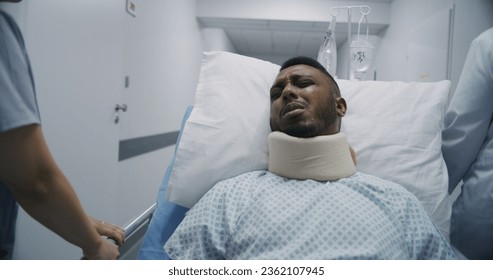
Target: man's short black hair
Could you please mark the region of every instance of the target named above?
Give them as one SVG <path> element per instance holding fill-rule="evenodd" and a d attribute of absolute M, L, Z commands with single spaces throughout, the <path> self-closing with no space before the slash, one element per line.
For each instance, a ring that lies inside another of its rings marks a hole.
<path fill-rule="evenodd" d="M 341 97 L 340 90 L 337 83 L 330 73 L 329 74 L 325 67 L 316 60 L 310 57 L 301 56 L 297 56 L 289 59 L 283 63 L 279 71 L 281 71 L 289 67 L 302 64 L 307 65 L 313 67 L 317 69 L 323 73 L 328 77 L 335 87 L 335 89 L 333 92 L 337 97 Z"/>

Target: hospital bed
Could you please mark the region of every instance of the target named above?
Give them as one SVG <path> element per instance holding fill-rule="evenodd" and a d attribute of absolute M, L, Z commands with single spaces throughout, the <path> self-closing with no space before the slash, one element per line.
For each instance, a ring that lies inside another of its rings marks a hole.
<path fill-rule="evenodd" d="M 269 122 L 269 89 L 279 70 L 279 66 L 262 60 L 225 52 L 206 52 L 204 56 L 194 106 L 188 107 L 184 115 L 175 151 L 157 195 L 156 204 L 152 206 L 132 224 L 131 232 L 141 232 L 135 235 L 128 230 L 130 239 L 138 239 L 130 245 L 132 253 L 122 255 L 133 257 L 138 246 L 138 259 L 169 259 L 162 247 L 179 224 L 187 211 L 217 182 L 252 170 L 267 169 L 267 136 L 270 131 Z M 446 167 L 441 152 L 441 135 L 443 119 L 450 95 L 450 81 L 442 81 L 430 83 L 361 81 L 336 80 L 348 105 L 348 111 L 342 122 L 341 131 L 346 134 L 358 158 L 358 170 L 401 184 L 416 196 L 444 236 L 448 237 L 452 199 L 448 192 L 448 179 Z"/>

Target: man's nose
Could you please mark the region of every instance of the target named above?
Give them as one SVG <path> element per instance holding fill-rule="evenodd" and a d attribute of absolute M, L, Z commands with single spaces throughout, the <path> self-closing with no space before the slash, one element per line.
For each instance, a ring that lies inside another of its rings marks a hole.
<path fill-rule="evenodd" d="M 296 93 L 296 89 L 293 85 L 289 84 L 287 84 L 284 88 L 282 94 L 282 98 L 285 100 L 289 100 L 296 99 L 298 98 L 298 94 Z"/>

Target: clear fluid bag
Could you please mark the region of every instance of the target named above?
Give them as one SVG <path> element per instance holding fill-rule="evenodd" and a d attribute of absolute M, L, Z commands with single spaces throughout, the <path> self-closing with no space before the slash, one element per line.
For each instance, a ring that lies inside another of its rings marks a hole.
<path fill-rule="evenodd" d="M 337 49 L 335 35 L 336 18 L 334 15 L 325 34 L 324 40 L 319 50 L 318 54 L 317 61 L 320 62 L 333 77 L 336 77 L 337 63 Z"/>
<path fill-rule="evenodd" d="M 369 68 L 373 58 L 373 46 L 368 40 L 368 23 L 366 19 L 367 28 L 366 40 L 361 38 L 360 37 L 360 29 L 361 23 L 363 18 L 367 19 L 366 18 L 366 14 L 363 14 L 359 22 L 357 39 L 352 41 L 350 47 L 350 68 L 353 75 L 357 80 L 361 79 Z"/>

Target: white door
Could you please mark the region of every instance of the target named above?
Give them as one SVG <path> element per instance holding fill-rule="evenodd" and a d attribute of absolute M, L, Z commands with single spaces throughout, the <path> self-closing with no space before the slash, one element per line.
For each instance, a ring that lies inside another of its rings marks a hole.
<path fill-rule="evenodd" d="M 125 14 L 125 38 L 123 64 L 124 74 L 127 78 L 127 86 L 122 93 L 122 102 L 129 109 L 121 115 L 120 135 L 121 139 L 120 151 L 124 157 L 119 164 L 119 178 L 118 185 L 120 189 L 118 201 L 119 205 L 118 220 L 119 224 L 126 224 L 145 210 L 156 201 L 157 192 L 174 151 L 174 146 L 183 114 L 191 101 L 183 102 L 184 96 L 194 92 L 195 81 L 185 75 L 183 79 L 176 78 L 185 68 L 193 64 L 189 57 L 194 57 L 193 52 L 185 52 L 188 56 L 184 60 L 174 48 L 178 47 L 187 51 L 187 44 L 180 43 L 180 38 L 190 35 L 198 38 L 198 34 L 182 31 L 187 29 L 187 25 L 179 21 L 179 18 L 194 17 L 194 10 L 189 1 L 175 1 L 148 0 L 144 1 L 134 1 L 135 15 Z M 126 157 L 126 149 L 132 149 L 132 154 Z M 189 86 L 192 90 L 184 90 L 182 84 Z M 199 64 L 201 56 L 198 56 L 195 63 Z"/>
<path fill-rule="evenodd" d="M 114 123 L 114 105 L 119 104 L 123 87 L 122 61 L 123 51 L 123 22 L 125 0 L 73 0 L 69 1 L 51 0 L 25 1 L 19 4 L 23 11 L 22 18 L 18 20 L 23 32 L 33 68 L 44 133 L 51 151 L 56 161 L 71 183 L 88 214 L 113 222 L 117 220 L 118 189 L 117 185 L 119 125 Z M 18 259 L 76 259 L 81 257 L 81 250 L 68 243 L 33 220 L 24 211 L 20 211 L 17 226 L 17 236 L 14 257 Z"/>

